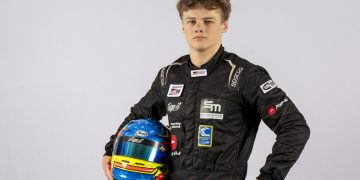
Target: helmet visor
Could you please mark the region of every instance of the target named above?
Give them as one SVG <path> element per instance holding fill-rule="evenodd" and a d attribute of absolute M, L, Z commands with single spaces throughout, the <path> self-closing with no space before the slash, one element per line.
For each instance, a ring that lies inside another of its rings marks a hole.
<path fill-rule="evenodd" d="M 161 143 L 160 143 L 146 139 L 123 136 L 118 138 L 120 139 L 116 142 L 114 151 L 114 155 L 124 156 L 158 163 L 164 163 L 166 162 L 167 152 L 169 152 L 168 147 Z"/>

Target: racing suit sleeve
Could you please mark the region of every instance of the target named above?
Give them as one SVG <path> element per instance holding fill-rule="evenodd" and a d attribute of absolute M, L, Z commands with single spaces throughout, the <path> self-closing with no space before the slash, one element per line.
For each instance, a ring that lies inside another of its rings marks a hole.
<path fill-rule="evenodd" d="M 240 83 L 246 83 L 240 91 L 242 99 L 251 110 L 258 115 L 260 115 L 263 121 L 276 135 L 276 141 L 273 146 L 271 154 L 267 157 L 265 165 L 261 168 L 260 173 L 259 180 L 283 180 L 300 155 L 310 135 L 310 130 L 303 116 L 285 93 L 285 92 L 278 88 L 265 69 L 259 66 L 254 66 L 247 69 Z"/>
<path fill-rule="evenodd" d="M 115 140 L 117 135 L 124 126 L 125 126 L 132 120 L 143 118 L 148 118 L 150 117 L 159 120 L 163 119 L 161 118 L 166 115 L 166 110 L 162 96 L 162 87 L 160 81 L 160 71 L 157 76 L 153 82 L 151 88 L 146 94 L 145 96 L 141 98 L 139 102 L 132 107 L 129 115 L 126 117 L 117 130 L 115 134 L 114 134 L 110 137 L 110 141 L 105 145 L 105 153 L 104 155 L 110 156 L 112 155 L 114 140 Z"/>

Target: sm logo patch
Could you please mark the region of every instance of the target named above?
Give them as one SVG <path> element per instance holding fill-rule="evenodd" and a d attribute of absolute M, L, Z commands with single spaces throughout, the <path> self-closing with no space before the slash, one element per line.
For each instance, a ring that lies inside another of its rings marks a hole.
<path fill-rule="evenodd" d="M 225 108 L 224 104 L 221 99 L 203 99 L 201 100 L 200 115 L 200 119 L 213 119 L 222 120 L 224 117 L 224 108 Z"/>

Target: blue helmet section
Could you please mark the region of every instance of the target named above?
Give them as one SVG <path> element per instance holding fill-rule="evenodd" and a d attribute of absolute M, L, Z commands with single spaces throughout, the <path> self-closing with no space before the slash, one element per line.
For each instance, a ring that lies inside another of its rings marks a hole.
<path fill-rule="evenodd" d="M 157 142 L 161 142 L 169 138 L 169 130 L 162 124 L 159 121 L 155 120 L 148 118 L 150 119 L 144 119 L 132 120 L 121 132 L 123 136 L 138 137 L 140 137 L 152 140 Z"/>
<path fill-rule="evenodd" d="M 156 120 L 150 119 L 139 119 L 130 121 L 120 132 L 117 137 L 115 141 L 113 152 L 113 156 L 131 158 L 133 158 L 135 162 L 140 160 L 159 164 L 158 168 L 169 166 L 170 162 L 170 131 L 163 124 Z M 145 173 L 128 171 L 126 169 L 117 168 L 113 168 L 113 175 L 115 179 L 156 179 L 155 174 L 149 174 Z M 134 164 L 130 165 L 134 167 Z"/>

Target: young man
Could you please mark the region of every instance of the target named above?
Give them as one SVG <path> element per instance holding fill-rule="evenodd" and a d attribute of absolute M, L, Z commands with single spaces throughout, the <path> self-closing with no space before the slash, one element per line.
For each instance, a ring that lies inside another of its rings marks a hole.
<path fill-rule="evenodd" d="M 131 120 L 146 117 L 151 117 L 159 120 L 167 113 L 172 135 L 172 168 L 171 179 L 186 180 L 190 179 L 203 180 L 209 179 L 218 180 L 245 180 L 247 168 L 247 163 L 261 119 L 277 136 L 272 152 L 268 157 L 265 164 L 261 169 L 258 179 L 263 180 L 281 180 L 285 178 L 289 170 L 299 157 L 309 137 L 310 131 L 304 118 L 290 99 L 274 82 L 264 68 L 253 64 L 232 53 L 226 52 L 222 46 L 222 34 L 228 30 L 228 20 L 231 8 L 229 0 L 180 0 L 177 6 L 182 22 L 183 32 L 189 47 L 189 55 L 183 56 L 168 66 L 161 69 L 147 94 L 132 108 L 130 114 L 121 125 L 116 133 Z M 107 177 L 111 180 L 111 175 L 108 169 L 115 134 L 105 147 L 106 151 L 103 161 L 103 166 Z"/>

